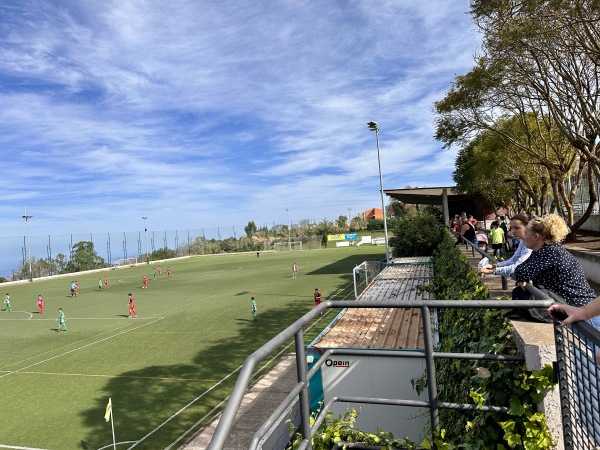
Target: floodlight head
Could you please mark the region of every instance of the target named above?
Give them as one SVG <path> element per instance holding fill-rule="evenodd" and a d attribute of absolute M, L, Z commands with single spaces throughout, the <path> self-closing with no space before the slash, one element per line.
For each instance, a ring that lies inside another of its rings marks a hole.
<path fill-rule="evenodd" d="M 371 131 L 375 131 L 379 130 L 377 122 L 368 122 L 367 124 L 369 128 Z"/>

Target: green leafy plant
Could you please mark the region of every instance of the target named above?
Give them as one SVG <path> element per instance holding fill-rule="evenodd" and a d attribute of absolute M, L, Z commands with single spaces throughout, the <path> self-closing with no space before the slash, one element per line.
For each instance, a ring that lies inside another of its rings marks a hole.
<path fill-rule="evenodd" d="M 400 439 L 394 438 L 393 434 L 386 431 L 380 430 L 376 433 L 368 433 L 355 429 L 354 426 L 359 412 L 355 409 L 349 409 L 341 416 L 335 419 L 330 411 L 328 412 L 325 419 L 312 439 L 312 448 L 315 450 L 323 450 L 330 449 L 336 444 L 340 445 L 344 443 L 359 443 L 365 445 L 374 445 L 381 446 L 382 450 L 402 449 L 413 450 L 417 448 L 415 444 L 405 439 Z M 302 441 L 302 436 L 296 432 L 287 449 L 294 450 L 298 448 Z M 311 427 L 315 424 L 315 419 L 321 411 L 320 409 L 311 415 L 310 420 Z M 294 427 L 292 422 L 288 420 L 288 425 L 293 433 Z"/>
<path fill-rule="evenodd" d="M 392 228 L 395 236 L 390 239 L 390 245 L 393 249 L 394 256 L 430 256 L 443 238 L 445 232 L 434 215 L 428 212 L 414 211 L 399 218 L 396 226 Z"/>
<path fill-rule="evenodd" d="M 555 445 L 543 413 L 537 412 L 536 406 L 552 386 L 552 366 L 547 365 L 540 371 L 527 371 L 523 364 L 515 362 L 438 359 L 436 363 L 439 400 L 444 402 L 473 403 L 481 407 L 485 405 L 506 406 L 509 412 L 497 413 L 440 409 L 440 429 L 418 444 L 405 439 L 395 439 L 390 432 L 380 431 L 374 435 L 354 429 L 357 413 L 353 408 L 335 420 L 329 412 L 312 441 L 314 450 L 330 449 L 336 443 L 360 443 L 366 445 L 379 445 L 383 449 L 403 448 L 407 449 L 468 450 L 549 449 Z M 438 316 L 438 328 L 440 339 L 438 350 L 442 352 L 454 352 L 516 355 L 517 351 L 508 324 L 501 311 L 484 309 L 440 309 Z M 470 267 L 462 252 L 454 246 L 451 237 L 444 235 L 432 257 L 434 273 L 428 286 L 422 286 L 419 290 L 429 292 L 438 299 L 484 300 L 488 295 L 488 289 Z M 416 393 L 422 393 L 428 385 L 424 375 L 411 381 Z M 297 434 L 289 449 L 296 449 L 300 443 L 301 438 Z"/>
<path fill-rule="evenodd" d="M 445 409 L 440 411 L 440 423 L 445 432 L 443 442 L 456 444 L 465 449 L 511 448 L 542 449 L 551 448 L 553 442 L 543 414 L 537 412 L 535 405 L 542 400 L 547 390 L 552 386 L 552 368 L 548 365 L 540 371 L 528 372 L 523 364 L 512 362 L 451 360 L 441 359 L 435 362 L 439 388 L 439 397 L 441 401 L 505 406 L 509 408 L 508 413 L 479 413 Z M 440 337 L 439 352 L 466 352 L 490 354 L 518 354 L 517 349 L 511 336 L 508 324 L 500 311 L 483 309 L 444 309 L 439 312 L 438 324 Z M 439 299 L 486 299 L 488 290 L 470 267 L 462 252 L 454 246 L 451 239 L 447 236 L 432 256 L 434 275 L 428 286 L 421 288 Z M 413 380 L 413 385 L 417 391 L 424 388 L 425 379 Z"/>

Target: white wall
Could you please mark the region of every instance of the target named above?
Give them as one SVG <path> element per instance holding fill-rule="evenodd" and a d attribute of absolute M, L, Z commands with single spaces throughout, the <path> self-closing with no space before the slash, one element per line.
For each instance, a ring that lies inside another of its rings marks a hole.
<path fill-rule="evenodd" d="M 425 374 L 425 360 L 418 358 L 405 358 L 366 356 L 347 356 L 337 355 L 329 359 L 333 361 L 347 361 L 350 366 L 344 367 L 323 365 L 321 369 L 324 400 L 326 404 L 334 396 L 352 396 L 427 401 L 427 392 L 418 397 L 411 384 L 411 380 Z M 349 407 L 360 411 L 355 427 L 365 432 L 377 433 L 378 429 L 392 432 L 395 437 L 406 437 L 418 443 L 428 431 L 429 409 L 399 406 L 359 404 L 349 404 L 335 403 L 332 409 L 334 417 L 340 417 Z"/>

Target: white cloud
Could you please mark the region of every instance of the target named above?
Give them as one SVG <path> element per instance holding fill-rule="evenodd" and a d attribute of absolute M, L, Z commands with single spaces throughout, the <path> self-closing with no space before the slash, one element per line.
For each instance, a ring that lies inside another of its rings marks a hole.
<path fill-rule="evenodd" d="M 433 102 L 441 98 L 456 74 L 468 71 L 479 41 L 467 14 L 469 1 L 426 0 L 419 2 L 378 1 L 262 2 L 175 0 L 171 2 L 127 0 L 80 2 L 73 0 L 24 0 L 0 6 L 0 103 L 0 138 L 4 168 L 0 183 L 6 204 L 0 210 L 7 235 L 22 233 L 21 217 L 25 203 L 36 217 L 31 232 L 56 233 L 139 229 L 141 216 L 151 217 L 154 230 L 238 223 L 284 221 L 286 207 L 298 218 L 336 217 L 352 206 L 354 213 L 377 205 L 379 200 L 375 138 L 365 125 L 372 120 L 379 122 L 385 189 L 408 185 L 439 185 L 440 180 L 449 182 L 455 155 L 433 141 Z"/>

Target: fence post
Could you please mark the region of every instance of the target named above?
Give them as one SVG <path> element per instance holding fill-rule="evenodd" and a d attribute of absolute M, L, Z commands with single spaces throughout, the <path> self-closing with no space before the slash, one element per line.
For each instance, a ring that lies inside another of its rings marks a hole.
<path fill-rule="evenodd" d="M 308 450 L 312 449 L 311 437 L 310 414 L 310 405 L 308 381 L 307 372 L 308 374 L 306 355 L 304 345 L 304 334 L 301 328 L 295 335 L 295 341 L 296 361 L 298 382 L 304 383 L 304 386 L 299 395 L 299 401 L 301 420 L 301 432 L 303 439 L 308 440 Z"/>
<path fill-rule="evenodd" d="M 432 339 L 432 331 L 430 315 L 430 309 L 426 306 L 422 306 L 421 310 L 423 329 L 424 340 L 427 377 L 428 397 L 429 395 L 431 427 L 432 433 L 440 429 L 439 420 L 438 398 L 435 365 L 433 355 L 434 351 Z"/>

